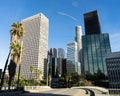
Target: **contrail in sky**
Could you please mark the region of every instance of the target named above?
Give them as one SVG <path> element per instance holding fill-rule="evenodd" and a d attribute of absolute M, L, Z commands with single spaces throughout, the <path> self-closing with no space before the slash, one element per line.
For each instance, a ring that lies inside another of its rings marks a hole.
<path fill-rule="evenodd" d="M 62 12 L 56 12 L 61 15 L 66 16 L 76 21 L 79 21 L 74 17 L 72 16 Z"/>

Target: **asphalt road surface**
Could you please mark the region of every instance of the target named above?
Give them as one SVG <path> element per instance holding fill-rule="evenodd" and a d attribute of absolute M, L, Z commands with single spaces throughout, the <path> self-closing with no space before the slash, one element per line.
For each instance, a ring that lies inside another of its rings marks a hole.
<path fill-rule="evenodd" d="M 71 88 L 62 88 L 58 89 L 52 89 L 48 91 L 38 92 L 24 92 L 26 93 L 18 92 L 10 92 L 0 93 L 0 96 L 91 96 L 89 92 L 87 93 L 86 94 L 86 90 L 82 89 L 77 89 L 73 88 L 75 89 Z"/>
<path fill-rule="evenodd" d="M 43 90 L 37 90 L 29 92 L 6 92 L 0 93 L 0 96 L 110 96 L 107 94 L 103 94 L 97 90 L 93 90 L 88 88 L 61 88 L 57 89 L 53 89 L 47 90 L 41 91 Z"/>

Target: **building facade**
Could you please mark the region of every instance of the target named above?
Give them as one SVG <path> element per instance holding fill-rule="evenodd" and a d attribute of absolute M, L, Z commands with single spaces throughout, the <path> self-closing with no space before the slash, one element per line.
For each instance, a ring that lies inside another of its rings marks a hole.
<path fill-rule="evenodd" d="M 47 58 L 48 44 L 48 27 L 49 21 L 47 17 L 46 17 L 41 13 L 42 14 L 38 14 L 27 18 L 22 20 L 22 23 L 25 29 L 25 36 L 23 38 L 23 42 L 24 54 L 22 58 L 21 65 L 22 69 L 21 67 L 21 75 L 25 77 L 25 79 L 37 78 L 36 76 L 37 72 L 38 69 L 42 71 L 41 79 L 45 79 L 46 77 L 47 72 L 46 71 L 45 66 Z M 30 70 L 30 66 L 33 66 L 34 67 L 34 71 L 31 78 L 30 74 L 31 76 L 31 74 Z"/>
<path fill-rule="evenodd" d="M 67 65 L 67 59 L 63 59 L 62 64 L 62 73 L 63 75 L 67 73 L 67 68 L 66 63 Z"/>
<path fill-rule="evenodd" d="M 47 74 L 51 74 L 52 78 L 58 78 L 60 76 L 64 75 L 66 72 L 66 59 L 62 58 L 64 57 L 64 50 L 62 48 L 58 48 L 58 52 L 56 48 L 50 48 L 50 52 L 48 52 L 48 57 L 49 69 L 49 73 Z M 55 55 L 58 54 L 60 55 Z M 63 53 L 60 53 L 61 52 Z"/>
<path fill-rule="evenodd" d="M 120 89 L 120 52 L 113 52 L 108 54 L 107 53 L 106 59 L 106 63 L 108 72 L 109 86 L 111 88 Z"/>
<path fill-rule="evenodd" d="M 76 35 L 75 40 L 77 43 L 77 50 L 78 58 L 78 62 L 81 62 L 82 58 L 82 27 L 81 26 L 77 26 L 75 27 Z"/>
<path fill-rule="evenodd" d="M 58 50 L 56 48 L 52 48 L 51 47 L 50 52 L 52 56 L 52 57 L 56 57 L 57 59 L 58 55 Z"/>
<path fill-rule="evenodd" d="M 60 48 L 58 48 L 58 57 L 65 58 L 65 53 L 64 49 Z"/>
<path fill-rule="evenodd" d="M 2 76 L 2 69 L 0 69 L 0 80 Z"/>
<path fill-rule="evenodd" d="M 52 77 L 57 77 L 58 75 L 58 65 L 57 58 L 56 57 L 52 57 Z"/>
<path fill-rule="evenodd" d="M 74 42 L 70 43 L 67 44 L 67 72 L 69 73 L 73 73 L 77 72 L 77 64 L 78 60 L 77 53 L 77 44 L 74 40 Z"/>
<path fill-rule="evenodd" d="M 101 32 L 101 30 L 99 20 L 97 11 L 95 10 L 96 11 L 89 12 L 84 14 L 84 21 L 85 31 L 85 35 L 98 34 L 102 33 Z"/>
<path fill-rule="evenodd" d="M 84 14 L 85 30 L 85 34 L 86 35 L 82 36 L 82 47 L 83 45 L 82 54 L 83 56 L 82 61 L 83 59 L 82 63 L 81 68 L 82 66 L 82 70 L 81 70 L 83 74 L 93 74 L 98 72 L 98 70 L 102 70 L 100 71 L 102 72 L 106 75 L 107 75 L 107 71 L 105 59 L 106 54 L 111 52 L 111 50 L 109 38 L 109 34 L 106 33 L 102 34 L 101 32 L 100 25 L 98 17 L 97 11 L 94 11 Z"/>
<path fill-rule="evenodd" d="M 85 68 L 81 68 L 85 70 L 81 72 L 84 72 L 86 74 L 92 74 L 97 73 L 98 70 L 102 70 L 100 71 L 102 72 L 106 75 L 107 75 L 107 71 L 105 59 L 106 58 L 106 54 L 111 52 L 111 49 L 109 40 L 109 36 L 106 32 L 106 34 L 99 34 L 91 35 L 83 36 L 82 38 L 83 48 L 82 52 L 83 50 L 83 66 L 81 66 Z"/>

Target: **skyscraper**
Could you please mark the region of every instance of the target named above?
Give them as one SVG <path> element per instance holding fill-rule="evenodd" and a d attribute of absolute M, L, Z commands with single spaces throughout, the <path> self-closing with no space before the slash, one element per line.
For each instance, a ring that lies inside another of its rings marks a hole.
<path fill-rule="evenodd" d="M 97 11 L 91 11 L 93 12 L 85 13 L 84 15 L 84 19 L 85 31 L 85 35 L 98 34 L 102 33 L 101 32 L 100 24 L 99 21 Z"/>
<path fill-rule="evenodd" d="M 76 26 L 75 31 L 76 31 L 76 35 L 75 40 L 77 43 L 77 49 L 78 57 L 78 61 L 81 62 L 82 58 L 81 54 L 82 56 L 82 27 L 80 26 Z"/>
<path fill-rule="evenodd" d="M 49 22 L 47 17 L 46 17 L 41 13 L 42 14 L 38 14 L 27 18 L 22 20 L 22 23 L 25 29 L 25 36 L 23 38 L 23 43 L 24 53 L 21 64 L 21 71 L 22 77 L 23 75 L 26 79 L 37 78 L 36 76 L 37 72 L 38 69 L 42 71 L 41 79 L 45 79 L 47 72 L 46 74 L 47 69 L 46 71 L 45 66 L 47 57 L 48 45 L 48 24 Z M 31 74 L 30 70 L 30 66 L 33 66 L 34 67 L 34 71 L 31 78 L 30 74 L 31 76 Z"/>
<path fill-rule="evenodd" d="M 87 74 L 93 74 L 98 72 L 98 70 L 102 70 L 100 71 L 102 72 L 106 75 L 107 75 L 107 71 L 105 59 L 106 54 L 111 52 L 111 50 L 109 38 L 109 34 L 106 33 L 102 34 L 100 30 L 100 26 L 98 18 L 97 11 L 93 11 L 93 12 L 86 13 L 84 16 L 85 24 L 85 29 L 86 35 L 84 36 L 82 36 L 82 41 L 83 47 L 82 51 L 83 55 L 82 58 L 83 56 L 82 67 L 81 65 L 82 69 L 82 73 Z"/>
<path fill-rule="evenodd" d="M 57 59 L 58 55 L 58 52 L 56 48 L 52 48 L 51 47 L 50 52 L 52 56 L 52 57 L 56 57 Z"/>
<path fill-rule="evenodd" d="M 63 59 L 62 64 L 62 73 L 63 75 L 67 73 L 67 69 L 66 62 L 67 64 L 67 59 Z"/>
<path fill-rule="evenodd" d="M 63 58 L 59 57 L 57 59 L 57 63 L 58 75 L 62 75 L 62 70 L 63 72 L 62 66 L 63 62 Z"/>
<path fill-rule="evenodd" d="M 56 57 L 52 57 L 52 77 L 54 77 L 58 76 L 58 69 L 57 58 Z"/>
<path fill-rule="evenodd" d="M 65 53 L 64 49 L 60 48 L 58 48 L 58 57 L 65 58 Z"/>
<path fill-rule="evenodd" d="M 77 66 L 78 68 L 77 63 L 78 59 L 77 54 L 77 44 L 74 40 L 74 42 L 70 43 L 67 44 L 67 72 L 72 73 L 73 73 L 77 72 Z"/>
<path fill-rule="evenodd" d="M 109 36 L 106 32 L 106 34 L 100 34 L 90 35 L 84 36 L 82 37 L 83 47 L 83 60 L 82 69 L 84 69 L 85 74 L 92 74 L 97 73 L 98 70 L 102 70 L 100 71 L 102 72 L 106 75 L 107 75 L 107 71 L 106 64 L 105 60 L 106 56 L 107 53 L 111 52 L 110 44 L 109 40 Z M 83 70 L 82 71 L 83 73 Z"/>

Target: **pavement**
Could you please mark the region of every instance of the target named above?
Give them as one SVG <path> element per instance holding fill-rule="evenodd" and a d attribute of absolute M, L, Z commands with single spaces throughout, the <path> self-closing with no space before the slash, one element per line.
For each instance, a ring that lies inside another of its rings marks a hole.
<path fill-rule="evenodd" d="M 80 88 L 76 87 L 78 88 L 44 88 L 36 89 L 34 88 L 31 90 L 23 92 L 23 91 L 8 92 L 6 92 L 0 93 L 0 96 L 120 96 L 120 95 L 115 95 L 103 94 L 101 91 L 101 90 L 92 89 L 88 88 Z"/>
<path fill-rule="evenodd" d="M 6 92 L 0 93 L 0 96 L 90 96 L 89 93 L 90 95 L 89 91 L 86 95 L 86 91 L 83 89 L 77 89 L 67 88 L 53 89 L 52 88 L 48 89 L 41 88 L 41 90 L 33 90 L 35 91 L 32 90 L 28 92 L 19 92 L 21 91 L 15 92 Z"/>

